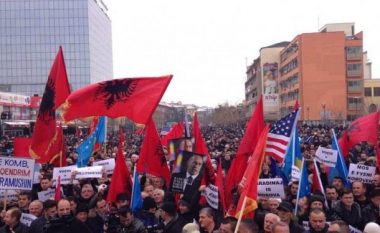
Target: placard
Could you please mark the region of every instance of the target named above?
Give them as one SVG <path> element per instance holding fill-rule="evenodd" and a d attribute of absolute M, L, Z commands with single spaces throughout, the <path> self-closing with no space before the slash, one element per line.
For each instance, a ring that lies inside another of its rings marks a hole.
<path fill-rule="evenodd" d="M 55 167 L 53 170 L 53 180 L 52 178 L 53 186 L 58 179 L 58 176 L 60 176 L 60 181 L 61 185 L 69 184 L 71 180 L 71 176 L 72 172 L 78 167 L 75 165 L 71 165 L 73 166 L 59 167 Z"/>
<path fill-rule="evenodd" d="M 31 214 L 23 213 L 21 215 L 20 222 L 28 226 L 29 228 L 31 224 L 36 218 L 37 220 L 37 217 Z"/>
<path fill-rule="evenodd" d="M 23 190 L 31 190 L 33 185 L 34 171 L 35 160 L 33 159 L 18 158 L 12 157 L 0 157 L 0 189 Z"/>
<path fill-rule="evenodd" d="M 280 178 L 272 178 L 270 179 L 259 179 L 258 184 L 258 197 L 261 198 L 278 198 L 285 199 L 285 195 L 284 191 L 283 180 Z"/>
<path fill-rule="evenodd" d="M 206 197 L 207 202 L 212 208 L 217 209 L 218 209 L 218 205 L 219 201 L 218 196 L 218 187 L 214 185 L 210 184 L 206 187 L 206 188 L 204 192 L 204 196 Z"/>
<path fill-rule="evenodd" d="M 18 192 L 14 190 L 0 190 L 0 200 L 2 200 L 7 196 L 7 200 L 10 201 L 18 201 Z M 6 191 L 7 193 L 7 195 L 5 195 Z"/>
<path fill-rule="evenodd" d="M 38 200 L 42 201 L 43 202 L 54 197 L 55 193 L 55 189 L 52 189 L 50 188 L 45 191 L 42 191 L 37 193 L 38 195 Z"/>
<path fill-rule="evenodd" d="M 336 168 L 337 158 L 337 150 L 330 149 L 319 146 L 315 154 L 315 157 L 318 162 L 327 166 Z"/>
<path fill-rule="evenodd" d="M 75 178 L 77 179 L 94 178 L 101 178 L 102 176 L 102 171 L 103 167 L 101 166 L 90 166 L 92 167 L 87 167 L 77 168 L 75 169 L 77 173 Z"/>
<path fill-rule="evenodd" d="M 33 183 L 36 184 L 40 183 L 39 175 L 40 175 L 41 164 L 37 163 L 35 163 L 34 172 L 34 178 Z"/>
<path fill-rule="evenodd" d="M 350 164 L 349 168 L 348 177 L 348 178 L 351 182 L 356 181 L 360 181 L 364 183 L 369 184 L 373 183 L 374 179 L 373 178 L 375 174 L 376 168 L 377 167 L 368 166 L 360 164 Z"/>
<path fill-rule="evenodd" d="M 109 159 L 93 162 L 93 166 L 102 166 L 104 168 L 107 175 L 112 174 L 114 173 L 115 163 L 115 159 L 111 158 L 113 159 Z"/>

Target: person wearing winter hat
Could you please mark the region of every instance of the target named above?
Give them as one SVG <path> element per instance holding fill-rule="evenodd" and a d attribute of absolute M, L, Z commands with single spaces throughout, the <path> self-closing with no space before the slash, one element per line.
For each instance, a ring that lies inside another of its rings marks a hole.
<path fill-rule="evenodd" d="M 87 205 L 85 204 L 80 203 L 77 207 L 76 210 L 76 218 L 82 222 L 85 223 L 87 221 L 88 217 L 89 209 Z"/>
<path fill-rule="evenodd" d="M 137 218 L 142 221 L 148 233 L 153 233 L 157 231 L 159 225 L 159 221 L 155 214 L 156 212 L 156 204 L 153 198 L 152 198 L 148 196 L 143 201 L 142 207 L 142 211 L 140 211 L 136 214 L 136 218 Z"/>
<path fill-rule="evenodd" d="M 363 233 L 379 233 L 380 231 L 380 227 L 377 223 L 371 222 L 369 223 L 368 223 L 365 227 L 363 231 Z"/>
<path fill-rule="evenodd" d="M 191 206 L 189 202 L 183 199 L 180 199 L 179 204 L 179 214 L 183 219 L 185 222 L 186 223 L 190 223 L 194 221 L 194 218 L 197 216 L 193 213 L 195 212 L 191 210 Z"/>

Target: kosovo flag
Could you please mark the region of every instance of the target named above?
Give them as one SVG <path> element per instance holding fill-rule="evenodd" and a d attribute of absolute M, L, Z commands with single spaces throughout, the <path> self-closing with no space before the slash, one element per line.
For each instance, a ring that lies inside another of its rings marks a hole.
<path fill-rule="evenodd" d="M 78 146 L 76 150 L 78 154 L 77 165 L 77 167 L 83 167 L 87 166 L 89 160 L 94 150 L 94 147 L 96 143 L 104 143 L 105 141 L 106 124 L 106 120 L 104 116 L 100 117 L 97 125 L 95 129 L 90 135 L 90 136 L 83 141 L 81 145 Z"/>

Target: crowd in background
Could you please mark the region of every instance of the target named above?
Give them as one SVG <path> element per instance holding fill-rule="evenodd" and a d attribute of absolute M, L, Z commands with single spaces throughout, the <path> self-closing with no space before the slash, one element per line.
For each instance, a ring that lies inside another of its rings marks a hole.
<path fill-rule="evenodd" d="M 186 200 L 178 199 L 166 189 L 166 185 L 150 176 L 142 176 L 140 181 L 143 200 L 142 210 L 134 214 L 129 207 L 130 200 L 126 194 L 119 194 L 115 205 L 110 205 L 106 202 L 108 189 L 112 176 L 104 174 L 102 178 L 97 179 L 77 180 L 73 178 L 71 183 L 63 186 L 64 199 L 57 202 L 52 200 L 42 202 L 38 200 L 37 193 L 54 187 L 52 180 L 52 167 L 43 166 L 40 175 L 40 183 L 36 184 L 31 192 L 19 192 L 15 201 L 7 203 L 7 210 L 2 211 L 0 232 L 100 232 L 178 232 L 210 232 L 230 233 L 235 231 L 237 220 L 231 216 L 225 217 L 222 211 L 213 209 L 200 201 L 199 206 L 191 206 Z M 350 189 L 344 188 L 342 177 L 336 177 L 330 184 L 322 171 L 321 177 L 324 184 L 326 196 L 316 193 L 299 201 L 299 214 L 293 215 L 299 182 L 292 182 L 286 185 L 286 199 L 260 199 L 254 218 L 243 220 L 239 225 L 239 233 L 261 232 L 272 233 L 285 232 L 349 232 L 348 225 L 368 233 L 380 231 L 380 212 L 380 177 L 376 175 L 374 184 L 368 185 L 355 181 Z M 215 171 L 220 160 L 225 176 L 228 172 L 244 133 L 245 124 L 236 124 L 229 126 L 203 126 L 202 131 Z M 298 127 L 302 156 L 307 160 L 311 160 L 319 146 L 331 148 L 331 126 L 303 124 Z M 123 150 L 128 168 L 132 170 L 139 157 L 140 148 L 143 140 L 143 135 L 126 130 L 126 139 Z M 360 163 L 368 165 L 376 165 L 376 146 L 363 142 L 350 150 L 347 163 Z M 118 132 L 108 132 L 107 143 L 94 154 L 90 162 L 116 157 L 119 136 Z M 86 135 L 69 134 L 65 136 L 67 148 L 67 161 L 69 166 L 75 164 L 78 157 L 75 149 L 84 139 Z M 3 135 L 0 142 L 0 150 L 4 156 L 12 153 L 12 138 Z M 37 217 L 28 228 L 20 223 L 21 213 L 30 213 Z M 343 132 L 344 126 L 335 126 L 335 132 L 339 135 Z M 270 165 L 269 159 L 263 166 L 262 173 L 268 173 L 271 171 L 263 168 Z M 313 174 L 311 165 L 308 173 Z"/>

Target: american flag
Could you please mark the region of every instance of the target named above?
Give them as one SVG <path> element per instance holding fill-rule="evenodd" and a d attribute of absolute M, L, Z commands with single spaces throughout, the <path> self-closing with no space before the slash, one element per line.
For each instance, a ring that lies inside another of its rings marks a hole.
<path fill-rule="evenodd" d="M 279 163 L 283 162 L 286 153 L 289 145 L 290 139 L 291 134 L 297 117 L 298 109 L 297 109 L 292 112 L 281 119 L 271 126 L 270 130 L 267 137 L 266 151 L 266 155 L 272 157 L 278 161 Z"/>

